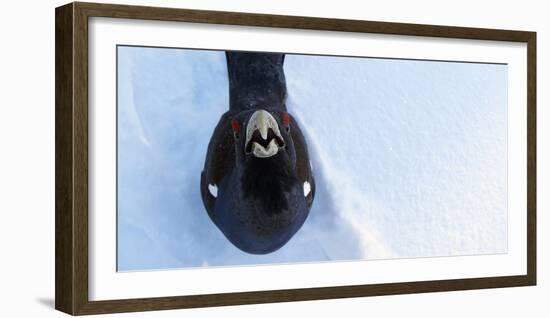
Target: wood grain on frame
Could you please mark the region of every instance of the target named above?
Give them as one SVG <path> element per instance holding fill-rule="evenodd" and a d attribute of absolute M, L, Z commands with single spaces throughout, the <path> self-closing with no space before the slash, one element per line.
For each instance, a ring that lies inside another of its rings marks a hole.
<path fill-rule="evenodd" d="M 73 176 L 72 161 L 73 149 L 72 145 L 73 99 L 73 62 L 72 51 L 73 45 L 72 4 L 56 9 L 55 44 L 55 68 L 56 72 L 55 77 L 55 194 L 55 297 L 55 308 L 67 312 L 74 313 L 74 289 L 73 282 L 74 256 L 72 243 L 74 235 L 73 230 L 72 204 L 73 198 Z"/>
<path fill-rule="evenodd" d="M 56 67 L 55 103 L 56 151 L 56 205 L 55 308 L 64 312 L 76 315 L 215 306 L 337 298 L 445 291 L 536 285 L 536 33 L 532 32 L 411 24 L 256 14 L 86 3 L 74 2 L 56 9 Z M 88 17 L 105 17 L 206 23 L 350 32 L 360 32 L 437 37 L 522 42 L 527 43 L 528 82 L 527 87 L 528 128 L 527 135 L 527 275 L 363 285 L 218 294 L 96 301 L 89 301 L 88 294 L 88 95 Z"/>

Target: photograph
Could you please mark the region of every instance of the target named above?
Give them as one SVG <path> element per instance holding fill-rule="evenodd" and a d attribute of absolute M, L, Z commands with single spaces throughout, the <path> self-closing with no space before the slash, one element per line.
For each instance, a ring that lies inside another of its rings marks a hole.
<path fill-rule="evenodd" d="M 524 287 L 510 292 L 514 300 L 537 285 L 537 116 L 537 29 L 523 23 L 481 23 L 438 20 L 376 19 L 377 15 L 345 18 L 332 11 L 316 16 L 297 12 L 271 12 L 213 7 L 209 9 L 75 2 L 55 8 L 55 277 L 55 310 L 74 315 L 100 314 L 290 302 L 321 304 L 321 300 L 338 299 L 357 305 L 366 296 L 373 305 L 381 298 L 427 300 L 419 309 L 433 308 L 434 295 L 449 291 L 484 290 L 494 298 L 499 288 Z M 517 304 L 493 300 L 486 308 L 490 311 L 504 303 Z M 451 305 L 436 301 L 446 314 Z"/>
<path fill-rule="evenodd" d="M 119 44 L 116 48 L 116 268 L 117 272 L 223 267 L 273 265 L 504 254 L 508 251 L 507 167 L 508 117 L 508 65 L 504 63 L 329 55 L 146 46 Z"/>

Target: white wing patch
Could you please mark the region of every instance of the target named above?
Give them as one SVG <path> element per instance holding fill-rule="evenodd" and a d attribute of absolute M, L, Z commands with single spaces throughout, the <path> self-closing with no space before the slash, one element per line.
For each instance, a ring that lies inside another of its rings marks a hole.
<path fill-rule="evenodd" d="M 304 182 L 303 187 L 304 197 L 307 197 L 311 191 L 311 187 L 309 182 L 305 181 L 307 182 Z"/>
<path fill-rule="evenodd" d="M 217 198 L 218 190 L 217 186 L 212 184 L 209 184 L 208 187 L 208 189 L 210 193 L 213 197 Z"/>

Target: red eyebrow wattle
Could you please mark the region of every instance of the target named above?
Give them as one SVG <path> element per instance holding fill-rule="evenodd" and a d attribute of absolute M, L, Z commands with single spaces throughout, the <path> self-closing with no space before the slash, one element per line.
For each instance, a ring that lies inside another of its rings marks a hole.
<path fill-rule="evenodd" d="M 287 112 L 283 112 L 282 115 L 282 123 L 285 125 L 289 125 L 289 114 Z"/>
<path fill-rule="evenodd" d="M 231 123 L 232 129 L 236 132 L 238 132 L 240 130 L 240 126 L 239 122 L 235 119 L 232 119 Z"/>

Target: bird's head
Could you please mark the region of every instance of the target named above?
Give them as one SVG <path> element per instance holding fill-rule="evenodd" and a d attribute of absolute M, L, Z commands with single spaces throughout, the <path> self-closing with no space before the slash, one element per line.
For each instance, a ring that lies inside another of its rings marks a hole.
<path fill-rule="evenodd" d="M 289 207 L 285 195 L 298 181 L 296 174 L 296 153 L 291 133 L 291 123 L 290 116 L 286 111 L 261 109 L 243 111 L 231 118 L 231 124 L 235 145 L 235 163 L 241 177 L 241 185 L 245 198 L 251 198 L 260 201 L 266 213 L 275 214 Z"/>

